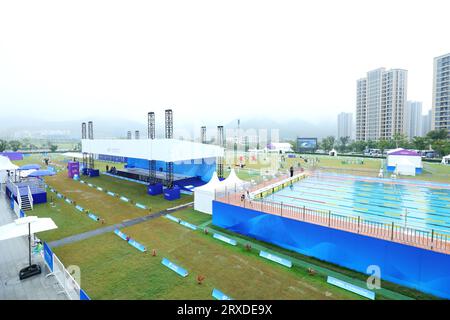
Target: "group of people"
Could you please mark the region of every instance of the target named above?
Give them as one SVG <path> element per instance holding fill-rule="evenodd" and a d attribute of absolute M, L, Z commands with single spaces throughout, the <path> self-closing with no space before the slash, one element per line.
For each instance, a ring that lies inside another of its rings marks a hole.
<path fill-rule="evenodd" d="M 115 166 L 112 166 L 110 169 L 108 165 L 106 165 L 106 172 L 113 174 L 116 174 L 117 172 L 117 170 Z"/>

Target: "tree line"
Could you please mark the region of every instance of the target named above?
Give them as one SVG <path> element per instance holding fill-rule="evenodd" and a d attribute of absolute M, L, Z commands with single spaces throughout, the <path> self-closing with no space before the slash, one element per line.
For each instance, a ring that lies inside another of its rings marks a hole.
<path fill-rule="evenodd" d="M 15 152 L 19 150 L 30 150 L 28 151 L 43 149 L 50 149 L 51 152 L 55 152 L 58 148 L 58 146 L 49 141 L 46 142 L 37 147 L 37 145 L 32 143 L 29 139 L 23 139 L 22 141 L 16 140 L 12 140 L 8 141 L 6 140 L 0 139 L 0 152 L 3 152 L 7 150 L 10 150 Z"/>
<path fill-rule="evenodd" d="M 392 139 L 388 139 L 361 141 L 351 141 L 349 137 L 342 137 L 338 140 L 333 136 L 324 137 L 319 144 L 319 149 L 322 149 L 327 152 L 334 149 L 342 153 L 351 152 L 363 153 L 362 152 L 367 149 L 378 149 L 382 152 L 389 149 L 402 148 L 420 150 L 432 150 L 441 156 L 444 156 L 450 154 L 450 140 L 446 129 L 439 130 L 432 130 L 424 137 L 417 136 L 410 140 L 403 134 L 395 134 Z"/>

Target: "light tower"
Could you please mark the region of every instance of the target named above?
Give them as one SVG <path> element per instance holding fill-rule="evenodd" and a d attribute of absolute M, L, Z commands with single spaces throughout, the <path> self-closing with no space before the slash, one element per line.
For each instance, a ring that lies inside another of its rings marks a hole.
<path fill-rule="evenodd" d="M 139 130 L 136 130 L 135 133 L 135 139 L 138 140 L 140 139 L 140 134 Z"/>

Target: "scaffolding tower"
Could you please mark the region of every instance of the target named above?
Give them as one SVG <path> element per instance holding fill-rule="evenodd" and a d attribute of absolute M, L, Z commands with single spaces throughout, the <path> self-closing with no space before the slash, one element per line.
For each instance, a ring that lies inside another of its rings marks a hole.
<path fill-rule="evenodd" d="M 165 138 L 168 139 L 173 139 L 173 114 L 172 109 L 168 109 L 166 110 L 165 111 Z M 166 187 L 170 189 L 173 187 L 174 175 L 173 171 L 174 169 L 174 163 L 172 162 L 166 162 Z"/>
<path fill-rule="evenodd" d="M 88 139 L 92 140 L 94 139 L 93 130 L 93 123 L 94 122 L 90 121 L 88 123 Z M 88 167 L 91 169 L 95 169 L 94 160 L 94 155 L 91 153 L 89 153 L 89 163 Z"/>
<path fill-rule="evenodd" d="M 224 176 L 224 158 L 223 156 L 217 158 L 217 174 L 219 178 L 223 178 Z M 224 141 L 225 139 L 224 134 L 224 130 L 223 126 L 218 126 L 217 129 L 217 143 L 220 147 L 224 147 Z"/>
<path fill-rule="evenodd" d="M 151 140 L 155 139 L 156 128 L 155 125 L 155 113 L 153 112 L 148 112 L 148 139 L 152 139 Z M 156 160 L 149 160 L 149 181 L 147 181 L 151 184 L 155 184 L 157 182 L 156 179 Z"/>
<path fill-rule="evenodd" d="M 81 136 L 82 140 L 85 139 L 87 139 L 87 132 L 86 123 L 84 122 L 82 123 L 82 127 Z M 88 156 L 86 152 L 83 152 L 82 155 L 82 160 L 83 168 L 87 168 L 88 166 Z"/>

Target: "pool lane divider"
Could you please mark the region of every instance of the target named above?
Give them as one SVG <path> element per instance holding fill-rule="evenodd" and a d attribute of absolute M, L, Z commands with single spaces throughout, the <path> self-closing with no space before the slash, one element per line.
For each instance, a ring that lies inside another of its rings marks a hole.
<path fill-rule="evenodd" d="M 292 267 L 292 262 L 289 260 L 285 259 L 273 254 L 261 250 L 259 256 L 267 259 L 282 265 L 287 267 L 290 268 Z"/>
<path fill-rule="evenodd" d="M 166 258 L 163 258 L 161 262 L 163 265 L 175 272 L 179 275 L 183 277 L 185 277 L 189 274 L 188 271 L 183 268 L 172 262 Z"/>

